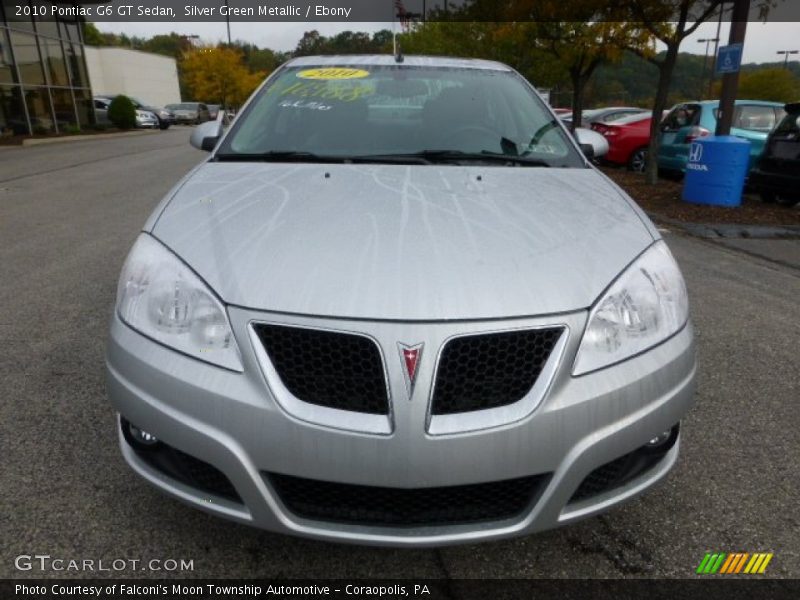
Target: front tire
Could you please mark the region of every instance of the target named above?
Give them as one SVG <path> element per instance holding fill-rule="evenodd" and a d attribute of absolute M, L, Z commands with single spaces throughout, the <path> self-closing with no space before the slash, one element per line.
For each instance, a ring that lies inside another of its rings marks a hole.
<path fill-rule="evenodd" d="M 628 170 L 639 173 L 644 173 L 647 166 L 647 161 L 648 149 L 645 147 L 641 147 L 634 151 L 631 155 L 628 161 Z"/>

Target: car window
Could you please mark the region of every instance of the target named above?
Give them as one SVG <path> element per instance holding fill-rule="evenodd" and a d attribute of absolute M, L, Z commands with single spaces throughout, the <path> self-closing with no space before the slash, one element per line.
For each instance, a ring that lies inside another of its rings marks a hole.
<path fill-rule="evenodd" d="M 199 110 L 207 110 L 207 106 L 203 104 L 199 104 L 198 107 Z"/>
<path fill-rule="evenodd" d="M 95 108 L 100 109 L 107 109 L 107 105 L 104 101 L 96 100 L 95 99 L 94 104 Z"/>
<path fill-rule="evenodd" d="M 749 105 L 736 105 L 734 109 L 734 115 L 732 126 L 734 128 L 767 133 L 773 129 L 780 117 L 775 108 L 769 106 Z M 714 116 L 718 121 L 721 112 L 719 109 L 714 109 Z"/>
<path fill-rule="evenodd" d="M 754 131 L 765 132 L 769 132 L 774 128 L 776 121 L 776 117 L 774 109 L 768 106 L 743 105 L 738 107 L 734 114 L 734 118 L 733 127 Z"/>
<path fill-rule="evenodd" d="M 352 68 L 285 67 L 251 102 L 221 146 L 218 155 L 261 154 L 272 152 L 305 152 L 334 157 L 409 154 L 432 150 L 529 156 L 557 166 L 583 166 L 583 161 L 559 123 L 522 78 L 512 72 L 464 68 L 359 65 Z"/>
<path fill-rule="evenodd" d="M 694 104 L 683 104 L 675 107 L 667 116 L 663 122 L 662 129 L 668 131 L 676 131 L 684 127 L 691 126 L 699 124 L 701 112 L 701 106 Z"/>
<path fill-rule="evenodd" d="M 800 133 L 800 114 L 796 113 L 788 114 L 784 112 L 785 116 L 783 118 L 775 129 L 775 134 L 779 135 L 794 134 Z"/>
<path fill-rule="evenodd" d="M 621 118 L 631 113 L 627 111 L 615 111 L 604 116 L 602 119 L 603 122 L 609 122 L 616 121 Z"/>

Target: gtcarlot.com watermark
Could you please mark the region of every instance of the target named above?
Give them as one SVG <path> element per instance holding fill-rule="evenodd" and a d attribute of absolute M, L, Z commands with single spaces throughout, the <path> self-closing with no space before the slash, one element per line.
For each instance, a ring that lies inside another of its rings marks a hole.
<path fill-rule="evenodd" d="M 45 554 L 23 554 L 17 556 L 14 561 L 15 568 L 20 571 L 59 572 L 114 572 L 137 571 L 172 572 L 194 571 L 194 559 L 140 559 L 118 558 L 114 559 L 72 558 L 56 557 Z"/>

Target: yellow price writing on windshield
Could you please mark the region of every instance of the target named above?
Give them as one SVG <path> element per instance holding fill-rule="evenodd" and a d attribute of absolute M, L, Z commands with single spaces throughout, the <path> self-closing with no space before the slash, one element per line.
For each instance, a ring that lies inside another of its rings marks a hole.
<path fill-rule="evenodd" d="M 365 78 L 371 74 L 367 71 L 362 69 L 344 68 L 317 68 L 304 70 L 297 73 L 298 78 L 306 79 L 329 80 L 358 79 Z"/>

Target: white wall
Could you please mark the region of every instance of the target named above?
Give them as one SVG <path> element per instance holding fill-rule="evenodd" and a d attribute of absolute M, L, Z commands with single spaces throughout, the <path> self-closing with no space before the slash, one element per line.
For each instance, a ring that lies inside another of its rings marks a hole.
<path fill-rule="evenodd" d="M 122 94 L 134 97 L 141 101 L 154 106 L 160 106 L 181 101 L 176 62 L 174 58 L 122 48 L 85 46 L 85 55 L 93 95 L 113 95 Z"/>

